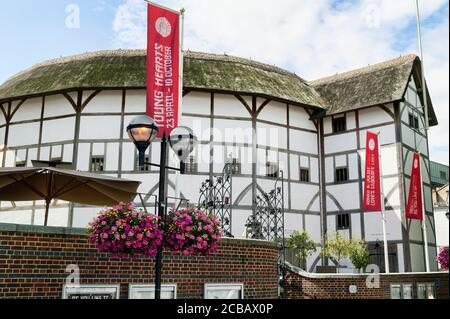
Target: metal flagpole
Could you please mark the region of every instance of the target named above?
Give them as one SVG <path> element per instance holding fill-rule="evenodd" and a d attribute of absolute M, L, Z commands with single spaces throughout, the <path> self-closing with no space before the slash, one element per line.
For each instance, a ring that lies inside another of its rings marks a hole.
<path fill-rule="evenodd" d="M 421 63 L 421 77 L 423 98 L 424 104 L 425 126 L 425 130 L 429 130 L 429 117 L 428 110 L 427 91 L 425 81 L 424 61 L 423 50 L 421 31 L 420 14 L 419 4 L 419 0 L 416 0 L 417 25 L 417 29 L 419 48 Z"/>
<path fill-rule="evenodd" d="M 184 56 L 183 52 L 184 36 L 184 16 L 185 10 L 183 7 L 180 11 L 180 46 L 179 69 L 179 96 L 178 115 L 179 122 L 182 115 L 182 110 L 183 88 L 183 78 Z M 179 198 L 181 197 L 179 182 L 179 178 L 180 172 L 176 170 L 175 177 L 175 207 L 178 207 L 180 202 Z"/>
<path fill-rule="evenodd" d="M 425 256 L 425 260 L 426 272 L 430 272 L 430 264 L 429 260 L 428 241 L 427 232 L 426 217 L 427 219 L 425 208 L 425 203 L 424 190 L 423 183 L 422 170 L 420 170 L 420 178 L 421 190 L 422 210 L 422 227 L 424 240 Z M 421 160 L 420 162 L 421 157 L 421 153 L 419 151 L 419 165 L 421 165 Z"/>
<path fill-rule="evenodd" d="M 388 249 L 387 233 L 386 226 L 387 223 L 385 211 L 385 206 L 384 202 L 385 200 L 384 196 L 383 177 L 382 162 L 381 151 L 380 132 L 378 132 L 378 154 L 379 158 L 380 180 L 380 192 L 382 222 L 383 233 L 384 251 L 385 269 L 385 273 L 390 273 Z"/>

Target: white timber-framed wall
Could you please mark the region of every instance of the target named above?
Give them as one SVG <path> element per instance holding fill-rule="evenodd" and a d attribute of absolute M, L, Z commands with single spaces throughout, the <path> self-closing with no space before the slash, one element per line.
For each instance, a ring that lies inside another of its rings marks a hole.
<path fill-rule="evenodd" d="M 313 115 L 315 108 L 263 96 L 206 90 L 185 89 L 183 95 L 183 115 L 180 123 L 193 129 L 200 142 L 193 156 L 197 169 L 195 174 L 180 175 L 169 171 L 168 197 L 177 197 L 177 191 L 193 205 L 197 204 L 201 184 L 206 179 L 221 173 L 229 154 L 240 163 L 240 174 L 233 176 L 232 195 L 233 205 L 232 232 L 235 237 L 245 237 L 245 224 L 255 207 L 253 199 L 256 195 L 273 189 L 276 178 L 267 176 L 266 163 L 276 163 L 284 174 L 285 234 L 287 238 L 294 230 L 306 230 L 318 246 L 318 250 L 307 262 L 307 270 L 314 271 L 315 266 L 328 263 L 320 257 L 320 244 L 324 237 L 337 231 L 352 238 L 362 238 L 372 245 L 384 241 L 380 213 L 364 213 L 362 209 L 366 131 L 380 132 L 388 239 L 394 271 L 425 271 L 424 247 L 420 222 L 405 220 L 404 213 L 408 194 L 412 155 L 417 148 L 421 152 L 427 216 L 429 253 L 432 269 L 436 269 L 436 244 L 431 195 L 428 137 L 424 125 L 424 117 L 415 83 L 421 82 L 411 80 L 403 101 L 352 110 L 319 118 Z M 142 181 L 139 192 L 147 194 L 146 205 L 153 206 L 158 189 L 159 170 L 151 167 L 145 172 L 136 169 L 137 150 L 127 137 L 126 127 L 134 117 L 145 113 L 146 88 L 73 90 L 4 102 L 0 106 L 0 143 L 5 145 L 0 153 L 1 167 L 32 166 L 31 160 L 60 160 L 73 163 L 75 168 L 82 171 L 91 171 L 92 158 L 101 157 L 104 161 L 103 174 Z M 50 206 L 49 226 L 84 227 L 97 213 L 99 208 L 57 201 Z M 44 223 L 44 201 L 10 203 L 2 201 L 0 205 L 0 222 L 39 225 Z M 154 141 L 146 153 L 152 163 L 159 163 L 160 144 Z M 345 131 L 333 132 L 333 117 L 345 117 Z M 337 183 L 335 171 L 341 166 L 348 169 L 348 181 Z M 337 230 L 338 216 L 348 214 L 350 222 L 346 230 Z M 300 168 L 308 170 L 309 181 L 300 181 Z M 411 127 L 409 113 L 414 114 L 419 124 L 418 128 Z M 169 159 L 169 166 L 178 166 L 178 161 L 172 153 Z M 348 260 L 344 271 L 353 271 Z"/>
<path fill-rule="evenodd" d="M 285 229 L 288 236 L 295 230 L 306 229 L 319 246 L 321 239 L 320 188 L 319 165 L 319 137 L 316 124 L 310 119 L 313 109 L 256 96 L 186 90 L 183 99 L 183 116 L 180 124 L 192 127 L 200 142 L 194 154 L 198 169 L 194 175 L 179 175 L 169 171 L 168 196 L 176 197 L 176 178 L 178 182 L 181 197 L 189 199 L 192 204 L 197 204 L 201 183 L 210 176 L 221 173 L 228 154 L 238 159 L 241 165 L 241 174 L 233 176 L 233 205 L 232 228 L 234 237 L 245 237 L 245 224 L 253 209 L 254 193 L 267 192 L 273 189 L 276 178 L 266 176 L 266 162 L 279 163 L 279 169 L 283 170 L 285 183 Z M 6 146 L 7 151 L 0 154 L 1 167 L 13 167 L 24 162 L 26 166 L 32 166 L 31 160 L 61 160 L 74 163 L 77 170 L 90 171 L 92 157 L 104 157 L 104 174 L 142 181 L 139 192 L 157 195 L 159 171 L 153 167 L 144 172 L 136 170 L 137 150 L 128 139 L 126 128 L 132 118 L 145 112 L 145 88 L 113 90 L 84 90 L 34 97 L 1 104 L 0 139 Z M 98 208 L 58 201 L 50 205 L 49 226 L 84 227 L 98 213 Z M 0 222 L 42 225 L 44 220 L 44 201 L 10 203 L 3 201 L 0 207 Z M 149 159 L 156 164 L 159 160 L 159 143 L 153 142 L 148 151 Z M 310 182 L 300 182 L 299 167 L 309 169 Z M 147 205 L 154 206 L 154 198 L 146 196 Z M 170 165 L 178 165 L 176 158 L 171 154 Z M 317 255 L 308 264 L 313 265 Z"/>

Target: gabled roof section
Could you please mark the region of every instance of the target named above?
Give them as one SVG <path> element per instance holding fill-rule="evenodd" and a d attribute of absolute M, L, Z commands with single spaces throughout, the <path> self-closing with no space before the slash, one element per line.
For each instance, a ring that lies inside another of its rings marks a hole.
<path fill-rule="evenodd" d="M 389 103 L 403 100 L 409 81 L 413 75 L 419 88 L 421 82 L 420 71 L 421 63 L 419 58 L 415 55 L 407 55 L 398 58 L 362 68 L 309 82 L 321 95 L 330 105 L 326 112 L 327 115 L 335 114 L 367 107 Z M 437 120 L 433 108 L 430 96 L 427 89 L 430 125 L 437 125 Z"/>

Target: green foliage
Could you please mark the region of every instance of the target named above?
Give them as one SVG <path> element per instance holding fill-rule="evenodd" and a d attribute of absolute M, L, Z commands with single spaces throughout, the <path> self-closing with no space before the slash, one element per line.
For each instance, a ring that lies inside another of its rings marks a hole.
<path fill-rule="evenodd" d="M 352 241 L 349 239 L 343 237 L 336 232 L 334 239 L 328 239 L 324 244 L 321 253 L 322 257 L 335 258 L 338 263 L 338 267 L 339 267 L 341 260 L 350 256 L 352 245 Z"/>
<path fill-rule="evenodd" d="M 287 247 L 296 250 L 296 256 L 302 263 L 306 262 L 308 257 L 317 250 L 316 245 L 312 239 L 311 239 L 306 231 L 298 232 L 300 231 L 295 231 L 287 241 L 286 244 Z"/>
<path fill-rule="evenodd" d="M 365 241 L 361 240 L 353 240 L 350 255 L 350 259 L 356 269 L 364 269 L 369 265 L 370 261 L 370 257 L 368 249 L 367 244 Z"/>
<path fill-rule="evenodd" d="M 333 239 L 329 239 L 324 243 L 321 254 L 323 257 L 334 258 L 337 262 L 339 267 L 342 259 L 349 258 L 353 264 L 357 269 L 365 268 L 369 265 L 370 261 L 370 257 L 366 242 L 362 240 L 353 240 L 343 237 L 337 233 L 336 233 Z"/>

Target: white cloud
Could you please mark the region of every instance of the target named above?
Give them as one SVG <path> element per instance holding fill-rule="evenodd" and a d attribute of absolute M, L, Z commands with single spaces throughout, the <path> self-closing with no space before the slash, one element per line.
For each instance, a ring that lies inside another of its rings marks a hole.
<path fill-rule="evenodd" d="M 166 0 L 159 3 L 175 9 L 186 8 L 185 29 L 185 49 L 219 53 L 226 53 L 277 65 L 288 69 L 309 80 L 386 60 L 402 54 L 417 53 L 416 34 L 405 34 L 405 30 L 415 24 L 415 0 L 342 0 L 338 1 L 326 0 L 282 0 L 275 2 L 267 0 L 181 0 Z M 448 69 L 448 18 L 437 24 L 428 24 L 424 31 L 425 60 L 426 74 L 435 107 L 441 125 L 431 130 L 430 145 L 432 149 L 448 147 Z M 124 0 L 117 10 L 114 26 L 118 46 L 144 48 L 146 44 L 146 6 L 143 0 Z M 422 19 L 427 19 L 448 5 L 448 0 L 421 0 Z M 435 156 L 442 157 L 438 151 Z"/>

